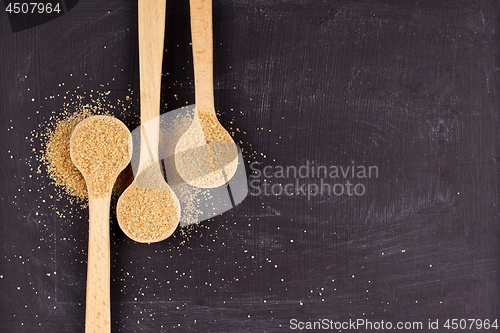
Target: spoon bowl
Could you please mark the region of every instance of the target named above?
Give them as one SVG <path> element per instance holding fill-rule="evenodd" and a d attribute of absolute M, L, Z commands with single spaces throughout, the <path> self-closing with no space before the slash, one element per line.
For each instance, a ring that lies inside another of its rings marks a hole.
<path fill-rule="evenodd" d="M 236 171 L 238 166 L 238 152 L 237 147 L 232 138 L 222 125 L 218 121 L 212 117 L 200 117 L 200 113 L 196 111 L 195 116 L 191 125 L 181 137 L 178 142 L 175 149 L 175 164 L 178 172 L 182 179 L 192 186 L 204 188 L 215 188 L 224 185 L 232 178 Z"/>
<path fill-rule="evenodd" d="M 165 181 L 161 173 L 157 168 L 157 164 L 153 164 L 138 174 L 130 186 L 123 192 L 118 201 L 117 206 L 117 219 L 122 230 L 128 237 L 137 242 L 142 243 L 150 243 L 162 241 L 172 235 L 179 223 L 181 209 L 179 201 L 177 197 L 170 187 Z"/>

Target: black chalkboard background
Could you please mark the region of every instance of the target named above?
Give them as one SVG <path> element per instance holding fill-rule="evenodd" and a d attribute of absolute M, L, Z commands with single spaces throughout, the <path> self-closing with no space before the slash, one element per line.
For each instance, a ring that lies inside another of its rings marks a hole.
<path fill-rule="evenodd" d="M 240 206 L 162 242 L 149 245 L 134 243 L 112 222 L 112 283 L 111 287 L 113 332 L 291 332 L 290 321 L 345 321 L 363 319 L 375 322 L 422 322 L 425 331 L 429 321 L 439 320 L 439 332 L 448 318 L 500 319 L 499 141 L 499 26 L 500 4 L 497 0 L 471 1 L 312 1 L 214 0 L 215 97 L 222 124 L 228 128 L 242 148 L 250 181 L 263 186 L 265 177 L 249 167 L 276 171 L 278 166 L 378 166 L 378 177 L 351 180 L 367 189 L 363 195 L 258 195 L 256 187 Z M 39 140 L 33 138 L 50 116 L 59 114 L 67 100 L 109 90 L 108 100 L 118 103 L 133 95 L 128 110 L 110 110 L 134 130 L 139 110 L 137 7 L 136 1 L 93 1 L 80 1 L 69 12 L 43 24 L 14 33 L 3 5 L 0 14 L 1 207 L 0 224 L 0 332 L 84 332 L 87 232 L 87 209 L 58 196 L 43 167 L 38 172 L 32 149 L 39 149 Z M 168 1 L 162 91 L 163 113 L 194 102 L 194 93 L 188 1 Z M 321 178 L 271 177 L 266 184 L 320 184 Z M 367 331 L 366 326 L 351 331 Z"/>

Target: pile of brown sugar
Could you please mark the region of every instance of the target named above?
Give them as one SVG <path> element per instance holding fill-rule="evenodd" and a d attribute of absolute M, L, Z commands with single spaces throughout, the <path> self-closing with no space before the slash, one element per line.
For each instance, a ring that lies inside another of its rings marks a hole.
<path fill-rule="evenodd" d="M 74 113 L 65 112 L 57 118 L 53 118 L 53 123 L 46 127 L 43 136 L 42 151 L 39 158 L 46 167 L 49 176 L 55 185 L 63 190 L 64 194 L 68 195 L 70 199 L 75 199 L 80 202 L 86 199 L 88 195 L 86 183 L 81 173 L 72 162 L 70 156 L 70 139 L 74 129 L 80 122 L 89 117 L 95 115 L 106 115 L 98 105 L 85 104 L 78 106 Z M 133 179 L 132 169 L 128 166 L 120 175 L 117 180 L 113 189 L 113 195 L 118 196 L 129 186 Z"/>
<path fill-rule="evenodd" d="M 70 141 L 71 135 L 75 127 L 83 120 L 94 113 L 89 109 L 84 109 L 80 112 L 77 112 L 66 118 L 61 119 L 56 122 L 54 131 L 48 131 L 48 138 L 45 144 L 44 154 L 42 156 L 42 161 L 46 164 L 48 173 L 53 180 L 56 186 L 62 187 L 69 195 L 82 199 L 87 198 L 87 189 L 83 176 L 70 159 Z"/>

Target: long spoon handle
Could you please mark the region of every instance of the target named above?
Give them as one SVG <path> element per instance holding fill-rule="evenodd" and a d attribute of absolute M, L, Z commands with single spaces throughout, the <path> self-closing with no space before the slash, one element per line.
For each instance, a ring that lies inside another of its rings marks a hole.
<path fill-rule="evenodd" d="M 141 120 L 142 129 L 141 136 L 141 149 L 140 164 L 150 161 L 158 161 L 159 122 L 160 108 L 161 79 L 162 63 L 164 47 L 166 0 L 138 0 L 139 56 L 140 84 L 140 98 Z"/>
<path fill-rule="evenodd" d="M 89 193 L 89 233 L 88 256 L 87 279 L 85 333 L 102 333 L 111 332 L 110 291 L 110 237 L 109 224 L 110 196 L 106 197 L 95 197 Z"/>
<path fill-rule="evenodd" d="M 215 117 L 213 83 L 213 48 L 212 15 L 212 0 L 190 0 L 190 14 L 192 41 L 194 70 L 195 86 L 195 103 L 197 112 Z"/>

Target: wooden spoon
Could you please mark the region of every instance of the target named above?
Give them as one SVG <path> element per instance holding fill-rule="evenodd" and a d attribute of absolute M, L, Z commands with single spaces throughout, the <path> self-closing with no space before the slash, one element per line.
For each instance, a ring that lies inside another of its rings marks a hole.
<path fill-rule="evenodd" d="M 138 171 L 134 181 L 122 194 L 117 203 L 117 219 L 120 226 L 126 235 L 135 241 L 143 243 L 157 242 L 167 238 L 176 230 L 180 217 L 180 205 L 177 197 L 165 180 L 160 169 L 158 149 L 159 134 L 161 77 L 165 23 L 165 16 L 166 4 L 165 0 L 138 0 L 139 49 L 140 81 L 141 123 L 140 157 Z"/>
<path fill-rule="evenodd" d="M 110 295 L 110 252 L 109 221 L 111 192 L 117 177 L 130 161 L 132 139 L 129 131 L 125 125 L 117 119 L 109 116 L 92 116 L 84 120 L 75 127 L 70 140 L 70 158 L 82 174 L 87 185 L 89 200 L 89 234 L 87 280 L 85 333 L 98 332 L 111 332 Z"/>
<path fill-rule="evenodd" d="M 191 125 L 179 140 L 175 150 L 175 162 L 177 171 L 184 181 L 193 186 L 205 188 L 214 188 L 225 184 L 236 173 L 238 162 L 238 154 L 237 147 L 229 133 L 219 122 L 215 113 L 213 87 L 213 49 L 212 26 L 212 0 L 190 0 L 191 26 L 195 82 L 195 116 Z"/>

